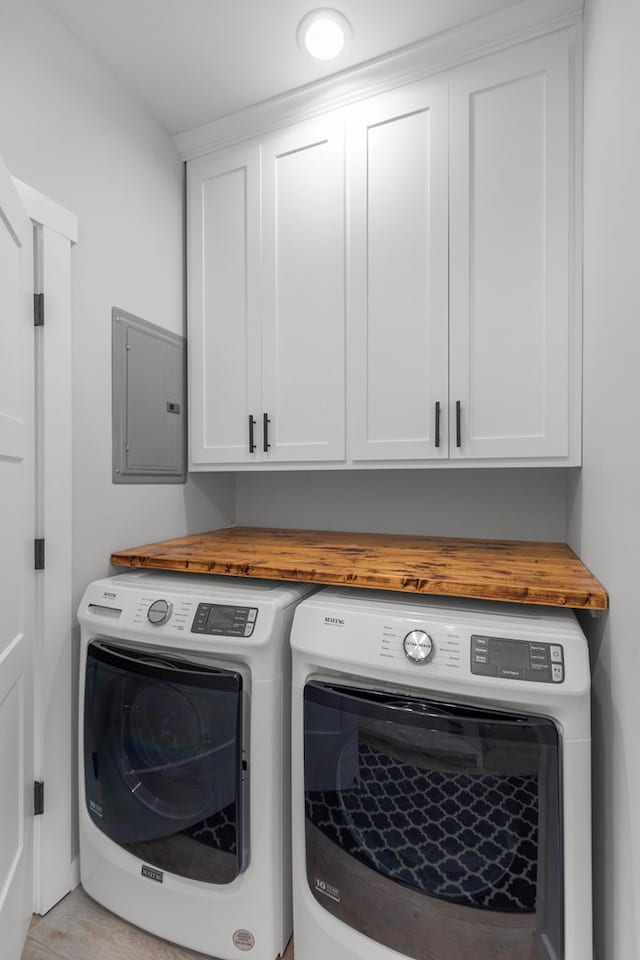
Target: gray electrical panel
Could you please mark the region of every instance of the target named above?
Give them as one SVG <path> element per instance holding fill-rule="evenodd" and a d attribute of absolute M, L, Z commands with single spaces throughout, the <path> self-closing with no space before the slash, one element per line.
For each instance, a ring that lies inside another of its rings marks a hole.
<path fill-rule="evenodd" d="M 184 483 L 186 479 L 186 339 L 115 307 L 112 311 L 112 367 L 113 483 Z"/>

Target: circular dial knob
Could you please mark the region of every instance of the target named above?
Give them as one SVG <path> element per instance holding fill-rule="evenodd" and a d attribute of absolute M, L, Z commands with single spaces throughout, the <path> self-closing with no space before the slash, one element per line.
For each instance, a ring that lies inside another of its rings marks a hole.
<path fill-rule="evenodd" d="M 147 615 L 149 622 L 154 625 L 160 625 L 166 623 L 170 618 L 172 611 L 172 604 L 162 598 L 153 602 L 148 608 Z"/>
<path fill-rule="evenodd" d="M 431 637 L 425 632 L 421 630 L 413 630 L 406 635 L 403 642 L 403 646 L 406 657 L 413 662 L 418 664 L 428 662 L 432 658 L 434 651 L 434 646 Z"/>

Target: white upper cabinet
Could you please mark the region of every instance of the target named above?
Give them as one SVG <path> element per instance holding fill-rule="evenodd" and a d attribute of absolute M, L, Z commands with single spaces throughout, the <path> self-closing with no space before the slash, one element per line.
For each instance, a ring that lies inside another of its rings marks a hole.
<path fill-rule="evenodd" d="M 448 129 L 447 86 L 420 83 L 353 108 L 348 119 L 350 218 L 349 374 L 351 407 L 351 455 L 354 460 L 409 460 L 447 457 L 448 451 L 447 411 L 448 387 Z"/>
<path fill-rule="evenodd" d="M 263 425 L 267 416 L 266 435 L 262 437 L 265 461 L 345 461 L 345 224 L 343 123 L 339 122 L 320 122 L 302 126 L 263 144 L 263 340 L 262 345 Z"/>
<path fill-rule="evenodd" d="M 581 457 L 580 184 L 579 32 L 568 27 L 483 57 L 477 49 L 465 66 L 370 97 L 344 107 L 233 148 L 189 161 L 189 352 L 192 469 L 356 468 L 429 466 L 578 465 Z"/>
<path fill-rule="evenodd" d="M 345 460 L 345 241 L 344 152 L 342 124 L 324 120 L 298 126 L 265 142 L 196 159 L 189 164 L 189 335 L 191 459 L 193 465 L 341 461 Z"/>
<path fill-rule="evenodd" d="M 572 293 L 575 273 L 571 218 L 574 183 L 572 176 L 573 149 L 570 102 L 570 48 L 561 34 L 524 45 L 478 61 L 450 76 L 450 456 L 468 458 L 567 458 L 570 453 L 570 402 L 575 389 L 570 376 L 573 339 Z"/>
<path fill-rule="evenodd" d="M 249 461 L 249 416 L 256 416 L 260 400 L 260 258 L 259 237 L 260 215 L 260 151 L 258 145 L 195 159 L 188 166 L 189 225 L 188 230 L 188 294 L 189 316 L 188 343 L 190 402 L 190 457 L 193 464 L 218 464 Z"/>

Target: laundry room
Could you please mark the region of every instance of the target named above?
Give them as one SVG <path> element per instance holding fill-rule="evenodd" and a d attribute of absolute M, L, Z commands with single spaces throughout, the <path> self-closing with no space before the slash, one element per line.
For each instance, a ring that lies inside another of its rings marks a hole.
<path fill-rule="evenodd" d="M 335 59 L 308 51 L 317 11 L 301 0 L 0 0 L 0 224 L 3 228 L 0 357 L 0 461 L 5 622 L 0 645 L 0 959 L 59 960 L 271 956 L 436 960 L 634 960 L 640 956 L 640 779 L 632 550 L 640 538 L 634 371 L 639 351 L 636 236 L 640 213 L 637 39 L 640 11 L 632 0 L 345 0 L 328 13 L 329 38 L 342 29 Z M 416 789 L 442 812 L 428 827 L 439 858 L 424 867 L 425 835 L 404 835 L 391 857 L 372 816 L 401 817 L 394 799 L 377 794 L 380 776 L 405 782 L 407 810 L 417 817 Z M 502 852 L 480 857 L 479 810 L 497 783 L 522 798 L 517 812 L 494 803 L 491 840 Z M 127 748 L 128 775 L 110 765 L 115 734 Z M 455 791 L 455 825 L 438 799 L 443 777 Z M 165 384 L 161 425 L 148 415 L 149 398 Z M 207 743 L 188 758 L 173 755 L 190 737 Z M 167 717 L 178 718 L 171 743 L 155 736 Z M 546 844 L 530 856 L 529 817 Z M 425 751 L 433 758 L 429 784 L 419 778 Z M 447 678 L 462 657 L 467 683 Z M 455 847 L 458 874 L 444 868 Z"/>

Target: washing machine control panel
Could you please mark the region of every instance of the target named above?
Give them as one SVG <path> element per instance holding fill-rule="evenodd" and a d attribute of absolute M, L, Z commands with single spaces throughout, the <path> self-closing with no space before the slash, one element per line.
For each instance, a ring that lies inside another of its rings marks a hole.
<path fill-rule="evenodd" d="M 199 603 L 196 612 L 191 629 L 192 633 L 222 636 L 239 637 L 250 637 L 253 633 L 258 615 L 258 608 L 219 604 Z"/>
<path fill-rule="evenodd" d="M 471 670 L 473 674 L 507 679 L 554 683 L 563 683 L 565 674 L 563 646 L 559 644 L 544 643 L 481 635 L 471 635 Z"/>
<path fill-rule="evenodd" d="M 430 673 L 434 671 L 460 671 L 464 656 L 462 650 L 463 637 L 461 632 L 456 626 L 447 626 L 424 620 L 411 622 L 406 619 L 385 618 L 380 624 L 378 657 L 386 661 L 394 661 L 399 669 L 423 668 Z"/>

